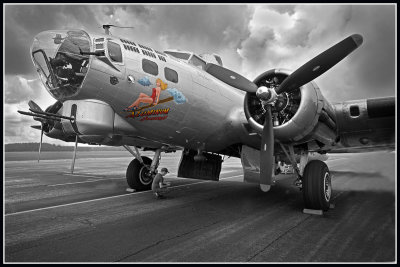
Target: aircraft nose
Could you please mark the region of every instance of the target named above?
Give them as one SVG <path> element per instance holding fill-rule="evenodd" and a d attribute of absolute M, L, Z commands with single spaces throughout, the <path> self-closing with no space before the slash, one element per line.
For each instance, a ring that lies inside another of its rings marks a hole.
<path fill-rule="evenodd" d="M 86 32 L 78 30 L 52 30 L 39 33 L 34 39 L 31 48 L 31 54 L 33 62 L 42 81 L 49 93 L 59 101 L 77 94 L 81 87 L 88 70 L 89 60 L 89 56 L 80 52 L 90 52 L 90 38 Z"/>

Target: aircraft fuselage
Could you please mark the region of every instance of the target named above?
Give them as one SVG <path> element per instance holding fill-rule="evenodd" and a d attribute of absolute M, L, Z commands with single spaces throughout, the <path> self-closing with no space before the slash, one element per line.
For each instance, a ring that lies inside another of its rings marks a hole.
<path fill-rule="evenodd" d="M 45 83 L 48 90 L 55 98 L 62 101 L 75 100 L 96 99 L 108 104 L 115 112 L 136 130 L 131 134 L 148 141 L 157 140 L 157 145 L 166 144 L 194 149 L 203 149 L 216 152 L 234 143 L 242 143 L 246 134 L 245 130 L 232 129 L 237 127 L 243 128 L 242 123 L 247 123 L 243 110 L 244 93 L 220 81 L 203 70 L 200 64 L 196 66 L 145 46 L 112 35 L 88 34 L 83 31 L 71 34 L 71 31 L 65 33 L 63 42 L 53 38 L 55 46 L 53 54 L 54 58 L 64 50 L 66 57 L 84 58 L 85 69 L 84 78 L 79 88 L 70 95 L 62 93 L 56 94 L 57 90 L 61 91 L 66 89 L 52 89 Z M 128 111 L 124 110 L 142 95 L 152 96 L 154 90 L 157 86 L 157 79 L 161 79 L 168 87 L 160 91 L 159 100 L 156 105 L 145 102 L 139 104 L 138 109 Z M 59 36 L 61 31 L 50 31 L 38 35 L 36 39 L 48 39 L 50 35 Z M 63 114 L 71 115 L 70 111 L 63 110 Z M 90 55 L 91 51 L 98 55 Z M 73 43 L 67 46 L 66 42 Z M 76 49 L 73 45 L 81 47 Z M 83 51 L 80 55 L 77 51 Z"/>

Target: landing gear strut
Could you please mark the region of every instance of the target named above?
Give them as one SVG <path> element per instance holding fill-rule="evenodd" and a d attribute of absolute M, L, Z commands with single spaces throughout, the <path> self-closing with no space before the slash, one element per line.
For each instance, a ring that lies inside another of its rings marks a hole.
<path fill-rule="evenodd" d="M 293 147 L 289 145 L 290 156 L 283 144 L 280 143 L 282 149 L 291 163 L 297 177 L 296 181 L 294 183 L 299 189 L 303 191 L 303 197 L 305 205 L 305 209 L 310 210 L 326 211 L 329 210 L 332 193 L 331 176 L 327 165 L 322 160 L 313 160 L 309 161 L 308 152 L 303 150 L 300 155 L 300 168 L 298 168 L 295 160 L 295 156 Z"/>

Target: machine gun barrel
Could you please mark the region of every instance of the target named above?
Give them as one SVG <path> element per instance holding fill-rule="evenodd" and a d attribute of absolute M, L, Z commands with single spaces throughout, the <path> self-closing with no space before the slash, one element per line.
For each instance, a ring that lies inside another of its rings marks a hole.
<path fill-rule="evenodd" d="M 57 117 L 53 117 L 42 115 L 37 114 L 35 113 L 20 111 L 18 110 L 19 113 L 24 115 L 36 117 L 52 120 L 57 121 L 61 121 L 61 119 Z"/>
<path fill-rule="evenodd" d="M 42 115 L 55 117 L 60 118 L 71 120 L 75 120 L 74 119 L 73 117 L 68 117 L 57 114 L 46 112 L 42 111 L 34 110 L 30 108 L 29 110 L 33 112 L 33 113 L 40 114 Z"/>

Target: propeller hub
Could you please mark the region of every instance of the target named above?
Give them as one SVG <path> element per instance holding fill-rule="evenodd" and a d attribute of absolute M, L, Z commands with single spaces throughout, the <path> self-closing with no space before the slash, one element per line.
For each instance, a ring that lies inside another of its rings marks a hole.
<path fill-rule="evenodd" d="M 258 88 L 256 92 L 256 96 L 261 100 L 269 104 L 269 103 L 273 103 L 276 99 L 277 97 L 276 91 L 272 89 L 264 86 L 262 86 Z"/>

